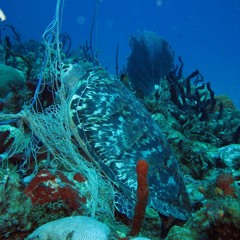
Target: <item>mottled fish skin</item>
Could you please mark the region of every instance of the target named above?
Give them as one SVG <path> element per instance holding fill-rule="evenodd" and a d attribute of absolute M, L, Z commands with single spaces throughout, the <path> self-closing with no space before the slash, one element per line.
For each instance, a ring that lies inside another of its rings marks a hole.
<path fill-rule="evenodd" d="M 117 190 L 116 199 L 116 208 L 131 219 L 136 201 L 137 178 L 136 169 L 136 164 L 138 160 L 143 159 L 147 161 L 149 165 L 148 181 L 150 194 L 148 206 L 152 207 L 165 216 L 172 216 L 178 219 L 186 220 L 190 213 L 190 204 L 179 166 L 160 128 L 145 108 L 127 88 L 117 79 L 111 76 L 104 70 L 90 71 L 83 75 L 72 91 L 69 103 L 70 120 L 72 131 L 78 142 L 89 158 L 96 163 L 115 185 Z"/>

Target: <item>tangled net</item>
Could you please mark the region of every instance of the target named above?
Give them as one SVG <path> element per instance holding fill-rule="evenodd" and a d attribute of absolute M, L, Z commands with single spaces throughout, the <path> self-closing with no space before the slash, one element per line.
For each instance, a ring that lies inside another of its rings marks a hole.
<path fill-rule="evenodd" d="M 68 111 L 68 97 L 73 86 L 66 86 L 64 83 L 70 78 L 72 83 L 76 81 L 82 76 L 83 72 L 81 67 L 75 67 L 73 72 L 71 67 L 64 69 L 61 59 L 61 42 L 59 42 L 60 29 L 64 0 L 58 0 L 57 3 L 55 17 L 51 24 L 47 28 L 43 35 L 46 50 L 41 72 L 39 76 L 39 82 L 34 96 L 29 105 L 25 106 L 23 110 L 17 114 L 0 114 L 0 121 L 11 121 L 11 119 L 17 119 L 17 123 L 24 136 L 21 141 L 25 142 L 27 138 L 29 143 L 25 149 L 34 157 L 36 166 L 34 171 L 29 178 L 30 179 L 35 175 L 38 170 L 37 163 L 37 154 L 39 150 L 38 144 L 41 143 L 50 155 L 49 164 L 52 168 L 75 173 L 80 173 L 85 179 L 87 190 L 90 196 L 87 203 L 88 205 L 86 215 L 94 216 L 101 214 L 113 217 L 113 198 L 114 192 L 111 183 L 103 177 L 100 170 L 92 163 L 84 159 L 79 152 L 79 146 L 73 141 L 70 126 Z M 52 105 L 44 109 L 38 97 L 45 87 L 51 85 L 54 101 Z M 25 134 L 24 125 L 26 123 L 31 133 Z M 15 152 L 19 150 L 19 146 L 15 150 L 11 148 L 11 152 Z M 45 79 L 49 79 L 46 84 Z M 104 195 L 100 194 L 105 191 Z M 49 78 L 45 78 L 46 74 Z"/>

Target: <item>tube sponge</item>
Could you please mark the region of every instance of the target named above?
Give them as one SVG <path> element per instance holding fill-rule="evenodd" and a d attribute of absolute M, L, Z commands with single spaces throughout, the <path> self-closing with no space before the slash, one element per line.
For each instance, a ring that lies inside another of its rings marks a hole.
<path fill-rule="evenodd" d="M 137 201 L 134 213 L 131 230 L 130 231 L 129 236 L 135 236 L 139 233 L 144 222 L 146 208 L 148 201 L 149 192 L 148 181 L 148 162 L 144 160 L 139 160 L 136 167 L 137 177 L 138 186 L 137 189 Z"/>

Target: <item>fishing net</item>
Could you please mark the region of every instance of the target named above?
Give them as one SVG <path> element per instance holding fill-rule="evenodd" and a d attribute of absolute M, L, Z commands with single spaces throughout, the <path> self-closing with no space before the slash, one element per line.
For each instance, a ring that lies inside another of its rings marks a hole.
<path fill-rule="evenodd" d="M 86 215 L 94 216 L 101 214 L 113 216 L 113 198 L 114 192 L 111 183 L 104 178 L 100 170 L 91 162 L 84 159 L 80 153 L 78 144 L 74 140 L 70 129 L 68 99 L 73 85 L 67 85 L 63 83 L 69 82 L 73 83 L 80 79 L 84 72 L 83 68 L 77 65 L 69 65 L 65 68 L 61 58 L 61 43 L 59 39 L 62 12 L 63 8 L 64 0 L 58 0 L 56 10 L 55 17 L 53 21 L 46 30 L 43 35 L 46 50 L 41 72 L 39 75 L 39 82 L 34 96 L 30 103 L 18 114 L 0 114 L 0 121 L 8 121 L 12 119 L 17 119 L 17 124 L 22 128 L 18 128 L 23 132 L 21 141 L 29 143 L 24 148 L 35 160 L 35 168 L 31 175 L 25 178 L 26 182 L 30 181 L 38 171 L 38 162 L 37 155 L 41 145 L 49 155 L 48 164 L 50 168 L 58 169 L 64 171 L 81 174 L 85 180 L 87 191 L 89 195 L 87 205 Z M 38 96 L 43 91 L 46 86 L 51 89 L 54 101 L 51 106 L 44 108 Z M 30 130 L 27 134 L 24 125 L 27 125 Z M 14 150 L 11 152 L 17 152 L 19 147 Z"/>

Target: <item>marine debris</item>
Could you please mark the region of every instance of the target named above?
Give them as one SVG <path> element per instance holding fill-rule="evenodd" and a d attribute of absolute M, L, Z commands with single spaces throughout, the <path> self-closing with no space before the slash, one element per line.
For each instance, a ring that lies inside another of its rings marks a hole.
<path fill-rule="evenodd" d="M 4 53 L 0 63 L 2 69 L 11 68 L 7 75 L 21 72 L 25 78 L 15 77 L 10 81 L 5 80 L 5 91 L 0 100 L 0 204 L 0 238 L 5 239 L 32 239 L 35 233 L 28 235 L 42 225 L 50 226 L 52 221 L 71 216 L 90 216 L 98 220 L 105 239 L 131 239 L 131 235 L 140 237 L 135 239 L 224 239 L 239 239 L 240 208 L 239 204 L 240 192 L 240 113 L 228 96 L 216 96 L 210 84 L 206 82 L 198 69 L 186 77 L 183 76 L 183 59 L 179 57 L 179 66 L 173 66 L 174 54 L 167 41 L 152 32 L 147 32 L 131 37 L 132 50 L 123 81 L 111 75 L 99 65 L 90 43 L 80 47 L 79 55 L 71 46 L 71 38 L 67 33 L 61 34 L 54 24 L 49 26 L 43 36 L 43 42 L 32 41 L 22 42 L 14 27 L 6 27 L 15 33 L 15 40 L 6 38 L 0 49 Z M 60 6 L 63 2 L 59 0 L 54 23 L 59 24 Z M 131 61 L 141 54 L 136 50 L 143 50 L 144 61 Z M 69 228 L 65 239 L 70 239 L 76 232 Z M 98 228 L 91 225 L 92 231 L 87 232 L 94 235 Z M 67 218 L 70 227 L 74 222 L 74 217 Z M 30 72 L 26 59 L 30 61 L 32 67 Z M 63 45 L 63 49 L 59 49 L 59 40 Z M 13 87 L 20 83 L 22 89 Z M 46 234 L 51 227 L 41 234 Z M 88 222 L 88 217 L 82 223 Z"/>

